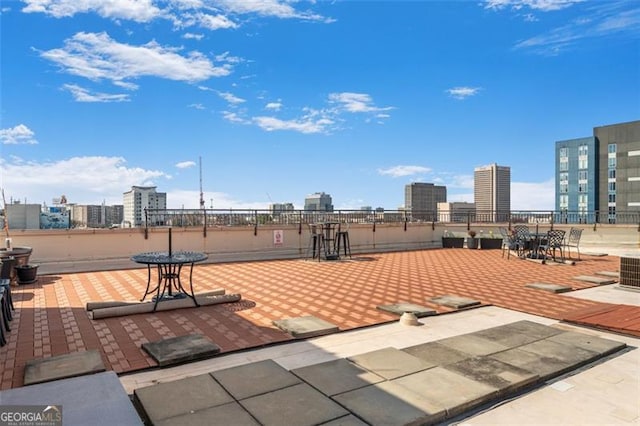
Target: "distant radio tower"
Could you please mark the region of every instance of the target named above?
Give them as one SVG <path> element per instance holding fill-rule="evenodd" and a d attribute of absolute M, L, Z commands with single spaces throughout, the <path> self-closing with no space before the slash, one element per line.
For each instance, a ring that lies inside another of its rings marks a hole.
<path fill-rule="evenodd" d="M 200 207 L 203 211 L 204 210 L 206 209 L 205 204 L 203 193 L 202 182 L 202 159 L 203 158 L 199 157 L 199 173 L 200 193 Z"/>

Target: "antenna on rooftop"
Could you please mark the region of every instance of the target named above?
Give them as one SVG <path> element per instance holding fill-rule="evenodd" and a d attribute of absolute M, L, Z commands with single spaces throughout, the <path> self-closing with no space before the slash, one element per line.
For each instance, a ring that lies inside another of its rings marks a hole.
<path fill-rule="evenodd" d="M 202 159 L 203 158 L 199 157 L 199 174 L 200 194 L 200 207 L 203 211 L 204 210 L 206 209 L 205 204 L 203 193 L 202 182 Z"/>

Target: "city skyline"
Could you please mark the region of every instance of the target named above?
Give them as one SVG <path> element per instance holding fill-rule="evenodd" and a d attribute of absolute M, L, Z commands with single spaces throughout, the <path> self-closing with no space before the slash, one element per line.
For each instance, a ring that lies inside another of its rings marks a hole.
<path fill-rule="evenodd" d="M 0 155 L 0 184 L 7 198 L 40 205 L 64 194 L 71 204 L 121 204 L 125 192 L 135 185 L 151 185 L 166 193 L 168 208 L 199 208 L 199 160 L 202 156 L 202 182 L 206 208 L 265 208 L 274 203 L 292 203 L 300 210 L 307 195 L 322 191 L 331 194 L 336 210 L 370 206 L 394 210 L 404 204 L 404 186 L 417 181 L 447 186 L 447 201 L 473 201 L 473 169 L 494 163 L 511 167 L 511 210 L 553 210 L 555 202 L 555 141 L 589 137 L 595 127 L 637 120 L 640 115 L 640 41 L 640 8 L 636 1 L 494 0 L 475 2 L 292 2 L 275 0 L 251 2 L 157 0 L 78 3 L 56 0 L 4 1 L 1 9 L 2 30 Z"/>

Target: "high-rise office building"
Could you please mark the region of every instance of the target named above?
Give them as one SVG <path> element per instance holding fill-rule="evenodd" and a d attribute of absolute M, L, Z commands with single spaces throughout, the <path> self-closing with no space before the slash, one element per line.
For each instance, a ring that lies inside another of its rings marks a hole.
<path fill-rule="evenodd" d="M 332 199 L 330 195 L 323 192 L 317 192 L 310 195 L 305 198 L 304 211 L 312 211 L 333 212 Z"/>
<path fill-rule="evenodd" d="M 124 223 L 132 227 L 142 226 L 145 222 L 144 209 L 157 209 L 162 210 L 166 209 L 166 193 L 156 192 L 156 186 L 132 186 L 131 190 L 123 194 L 123 209 Z M 159 216 L 152 215 L 148 220 L 157 225 L 162 224 Z"/>
<path fill-rule="evenodd" d="M 560 212 L 559 220 L 566 223 L 590 222 L 595 220 L 605 223 L 628 223 L 640 209 L 640 121 L 629 122 L 602 126 L 593 128 L 593 136 L 556 142 L 556 210 Z"/>
<path fill-rule="evenodd" d="M 430 183 L 415 182 L 410 184 L 405 185 L 405 211 L 411 214 L 412 218 L 424 220 L 436 220 L 437 206 L 438 203 L 447 201 L 447 193 L 446 186 L 441 186 Z"/>
<path fill-rule="evenodd" d="M 292 203 L 274 203 L 269 205 L 269 209 L 273 215 L 278 215 L 283 213 L 292 212 L 296 209 Z"/>
<path fill-rule="evenodd" d="M 510 200 L 510 167 L 506 166 L 500 166 L 495 163 L 477 168 L 474 171 L 474 201 L 476 209 L 476 220 L 494 222 L 507 220 L 511 209 Z"/>

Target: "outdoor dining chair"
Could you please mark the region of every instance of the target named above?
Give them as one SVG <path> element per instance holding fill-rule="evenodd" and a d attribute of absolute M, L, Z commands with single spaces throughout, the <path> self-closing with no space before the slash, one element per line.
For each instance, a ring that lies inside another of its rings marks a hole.
<path fill-rule="evenodd" d="M 546 238 L 543 238 L 538 246 L 538 252 L 544 256 L 544 258 L 550 257 L 556 262 L 556 250 L 559 250 L 560 254 L 560 258 L 564 261 L 564 250 L 563 252 L 564 243 L 565 231 L 556 229 L 557 230 L 548 230 Z"/>
<path fill-rule="evenodd" d="M 507 228 L 503 227 L 499 227 L 500 233 L 503 239 L 502 244 L 502 258 L 506 249 L 507 253 L 507 259 L 509 259 L 512 250 L 517 252 L 516 253 L 520 256 L 522 250 L 515 233 L 510 232 Z"/>
<path fill-rule="evenodd" d="M 583 229 L 579 228 L 574 228 L 572 227 L 569 232 L 568 236 L 565 238 L 564 247 L 568 253 L 568 257 L 571 258 L 571 254 L 570 250 L 572 247 L 576 249 L 578 253 L 578 260 L 580 260 L 580 256 L 579 245 Z"/>
<path fill-rule="evenodd" d="M 532 249 L 532 239 L 530 231 L 528 226 L 524 225 L 516 225 L 512 228 L 514 229 L 517 241 L 523 253 Z"/>

